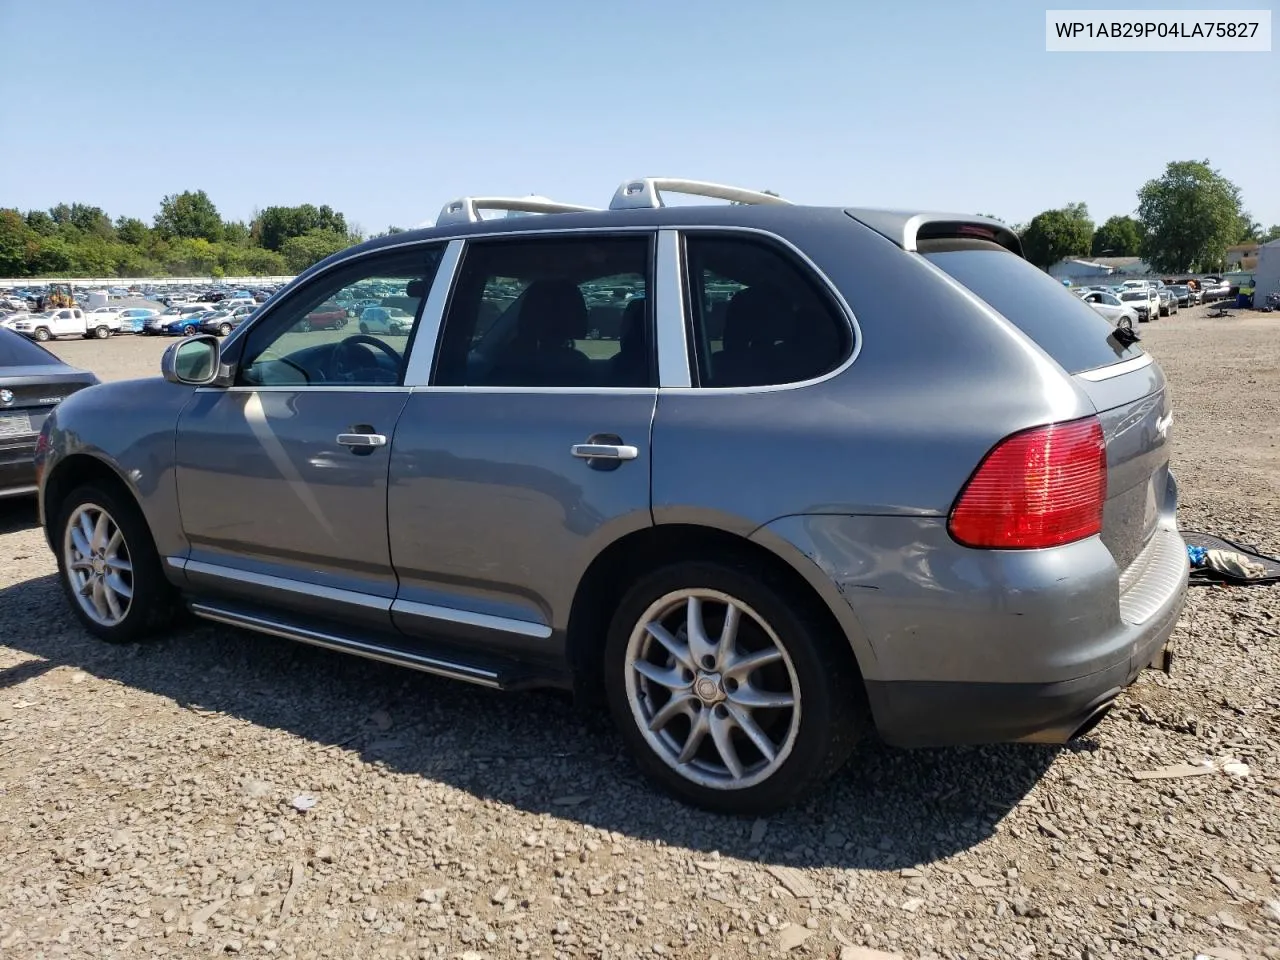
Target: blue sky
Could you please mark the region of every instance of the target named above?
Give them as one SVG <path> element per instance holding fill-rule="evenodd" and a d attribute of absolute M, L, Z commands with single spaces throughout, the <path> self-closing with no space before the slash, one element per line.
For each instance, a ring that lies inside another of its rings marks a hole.
<path fill-rule="evenodd" d="M 369 232 L 431 219 L 445 201 L 463 194 L 535 194 L 603 207 L 621 180 L 644 175 L 684 176 L 772 189 L 795 201 L 991 212 L 1013 223 L 1069 201 L 1086 201 L 1095 220 L 1134 210 L 1136 189 L 1174 159 L 1206 159 L 1241 187 L 1246 208 L 1267 225 L 1280 222 L 1280 74 L 1277 54 L 1052 54 L 1044 52 L 1044 5 L 1025 1 L 777 0 L 522 0 L 0 0 L 0 35 L 6 38 L 0 90 L 0 124 L 9 134 L 0 157 L 0 206 L 37 207 L 80 200 L 150 221 L 164 193 L 205 188 L 225 217 L 247 219 L 263 205 L 327 202 Z M 1147 4 L 1131 0 L 1122 7 L 1215 8 L 1212 2 Z M 1222 8 L 1268 7 L 1257 0 L 1238 0 Z"/>

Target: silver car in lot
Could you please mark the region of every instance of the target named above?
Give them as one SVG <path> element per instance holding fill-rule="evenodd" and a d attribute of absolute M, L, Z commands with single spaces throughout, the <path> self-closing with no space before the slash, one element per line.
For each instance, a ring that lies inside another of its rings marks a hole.
<path fill-rule="evenodd" d="M 1188 559 L 1174 519 L 1178 490 L 1169 469 L 1170 405 L 1161 369 L 1140 345 L 1022 257 L 1018 238 L 999 222 L 964 215 L 795 206 L 770 195 L 687 180 L 626 181 L 605 211 L 535 199 L 465 198 L 446 206 L 434 227 L 369 241 L 313 266 L 223 341 L 200 335 L 171 345 L 158 379 L 97 385 L 66 398 L 46 423 L 37 452 L 41 518 L 71 607 L 91 634 L 130 643 L 168 627 L 180 613 L 497 688 L 563 687 L 609 709 L 642 770 L 676 796 L 711 809 L 740 813 L 773 810 L 805 797 L 870 735 L 900 746 L 1066 741 L 1094 725 L 1141 669 L 1158 660 L 1183 606 Z M 309 311 L 375 286 L 413 309 L 408 337 L 300 328 Z M 666 206 L 667 192 L 735 202 Z M 484 207 L 544 215 L 482 219 Z"/>

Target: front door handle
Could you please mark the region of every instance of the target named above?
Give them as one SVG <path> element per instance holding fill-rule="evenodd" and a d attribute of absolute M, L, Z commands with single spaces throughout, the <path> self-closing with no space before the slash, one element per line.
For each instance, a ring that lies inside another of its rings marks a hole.
<path fill-rule="evenodd" d="M 637 459 L 639 453 L 638 448 L 634 446 L 619 444 L 584 443 L 571 446 L 571 452 L 574 457 L 592 460 L 615 460 L 620 461 Z"/>
<path fill-rule="evenodd" d="M 336 442 L 341 445 L 356 449 L 368 449 L 385 446 L 388 438 L 384 435 L 372 433 L 342 433 L 337 435 Z"/>

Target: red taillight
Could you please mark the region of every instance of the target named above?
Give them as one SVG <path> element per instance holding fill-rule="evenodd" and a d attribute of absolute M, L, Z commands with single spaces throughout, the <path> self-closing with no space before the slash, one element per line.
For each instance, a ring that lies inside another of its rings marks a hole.
<path fill-rule="evenodd" d="M 1096 416 L 1085 419 L 1030 429 L 1007 437 L 990 452 L 970 478 L 952 510 L 948 526 L 952 537 L 963 545 L 982 548 L 1025 549 L 1050 547 L 1086 538 L 1101 532 L 1106 485 L 1106 455 L 1103 431 Z"/>

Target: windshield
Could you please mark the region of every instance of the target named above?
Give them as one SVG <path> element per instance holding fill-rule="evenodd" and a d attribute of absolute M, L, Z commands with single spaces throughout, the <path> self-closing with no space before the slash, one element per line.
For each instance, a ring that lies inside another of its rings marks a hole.
<path fill-rule="evenodd" d="M 1145 292 L 1127 292 L 1121 295 L 1121 299 L 1125 301 L 1146 300 L 1147 296 Z"/>
<path fill-rule="evenodd" d="M 0 368 L 21 366 L 60 365 L 61 361 L 52 354 L 18 334 L 5 329 L 0 329 Z"/>

